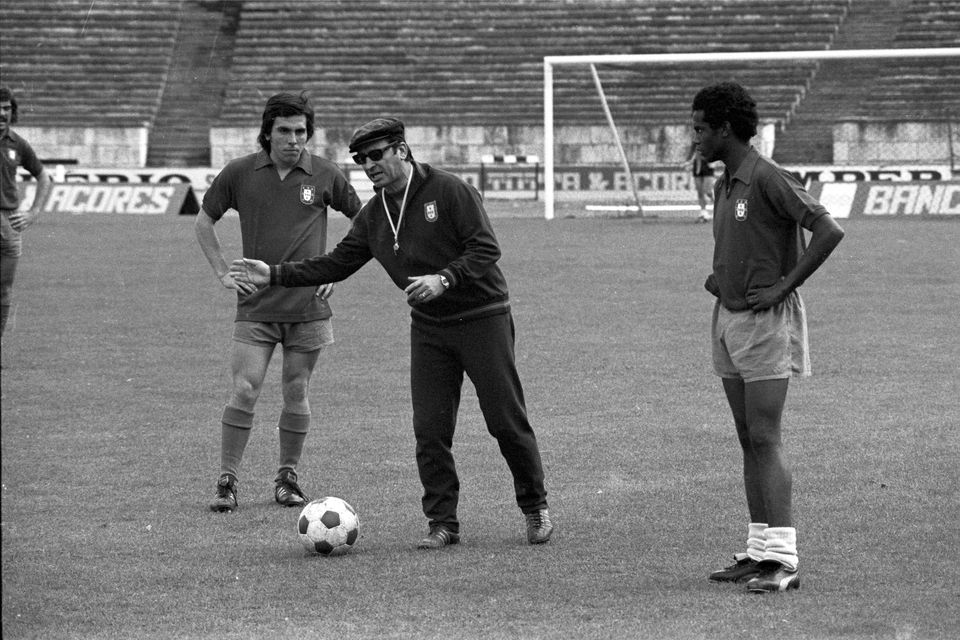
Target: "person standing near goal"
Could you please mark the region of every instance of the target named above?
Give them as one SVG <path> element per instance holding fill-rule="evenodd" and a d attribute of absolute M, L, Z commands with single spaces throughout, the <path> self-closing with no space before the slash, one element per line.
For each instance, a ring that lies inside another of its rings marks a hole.
<path fill-rule="evenodd" d="M 269 98 L 264 109 L 258 141 L 262 150 L 229 162 L 207 189 L 195 226 L 197 241 L 223 287 L 238 294 L 231 360 L 232 392 L 221 418 L 221 453 L 220 472 L 211 509 L 220 513 L 237 509 L 238 471 L 253 425 L 255 407 L 276 345 L 283 345 L 281 388 L 284 404 L 277 424 L 279 437 L 279 469 L 275 480 L 274 499 L 284 507 L 302 506 L 307 500 L 298 483 L 297 467 L 312 417 L 308 397 L 310 379 L 322 349 L 333 342 L 331 310 L 327 300 L 332 291 L 330 286 L 261 290 L 231 278 L 214 225 L 231 209 L 238 212 L 244 255 L 275 261 L 306 258 L 325 251 L 328 205 L 350 218 L 356 215 L 362 204 L 339 166 L 306 150 L 306 145 L 314 133 L 314 112 L 305 95 L 281 93 Z"/>
<path fill-rule="evenodd" d="M 692 143 L 690 154 L 684 166 L 691 169 L 700 208 L 697 222 L 708 222 L 712 220 L 712 214 L 707 207 L 713 204 L 714 170 L 701 154 L 696 143 Z"/>
<path fill-rule="evenodd" d="M 783 451 L 781 418 L 791 375 L 810 375 L 805 310 L 797 288 L 821 266 L 844 236 L 842 228 L 791 174 L 760 154 L 748 141 L 757 133 L 758 116 L 755 102 L 741 85 L 724 82 L 703 88 L 691 102 L 695 143 L 707 162 L 722 161 L 726 168 L 715 189 L 713 229 L 715 241 L 713 268 L 704 287 L 717 298 L 712 319 L 713 366 L 722 383 L 734 420 L 743 455 L 743 477 L 749 516 L 746 552 L 736 554 L 734 564 L 710 574 L 711 582 L 746 582 L 749 592 L 784 591 L 799 588 L 797 535 L 792 518 L 792 475 Z M 809 246 L 802 250 L 803 228 L 812 232 Z"/>
<path fill-rule="evenodd" d="M 27 141 L 12 130 L 9 126 L 18 122 L 18 106 L 12 91 L 4 85 L 0 90 L 0 210 L 0 283 L 0 337 L 4 332 L 12 303 L 12 291 L 17 267 L 22 251 L 22 233 L 34 223 L 53 185 L 53 181 Z M 27 210 L 20 211 L 21 195 L 16 181 L 17 169 L 22 166 L 37 180 L 37 187 L 31 207 Z"/>
<path fill-rule="evenodd" d="M 501 251 L 477 190 L 452 174 L 415 161 L 406 140 L 404 123 L 396 118 L 377 118 L 356 129 L 348 146 L 372 183 L 376 193 L 360 212 L 349 232 L 330 254 L 296 262 L 269 265 L 259 260 L 235 260 L 229 274 L 238 282 L 276 289 L 344 280 L 375 258 L 406 297 L 412 315 L 410 376 L 417 467 L 424 490 L 422 505 L 430 530 L 416 545 L 422 549 L 440 549 L 461 541 L 457 511 L 460 484 L 451 450 L 465 373 L 474 384 L 488 431 L 495 439 L 513 477 L 516 501 L 525 519 L 527 539 L 530 544 L 547 543 L 554 529 L 548 510 L 541 457 L 535 434 L 528 420 L 514 353 L 515 334 L 506 280 L 497 264 Z"/>

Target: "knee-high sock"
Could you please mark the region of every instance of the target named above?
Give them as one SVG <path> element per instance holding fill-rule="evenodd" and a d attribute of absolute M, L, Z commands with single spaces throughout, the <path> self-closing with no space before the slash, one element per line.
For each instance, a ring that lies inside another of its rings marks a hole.
<path fill-rule="evenodd" d="M 284 410 L 281 414 L 278 423 L 280 449 L 279 468 L 295 470 L 300 459 L 306 436 L 309 430 L 311 415 L 290 413 Z"/>
<path fill-rule="evenodd" d="M 748 528 L 747 550 L 746 556 L 753 560 L 758 562 L 763 560 L 766 539 L 764 534 L 767 527 L 767 523 L 749 523 Z"/>
<path fill-rule="evenodd" d="M 798 563 L 798 558 L 796 538 L 796 529 L 792 527 L 770 527 L 765 530 L 765 546 L 763 560 L 779 562 L 791 570 L 796 570 Z"/>
<path fill-rule="evenodd" d="M 237 478 L 242 459 L 253 425 L 254 413 L 230 406 L 226 406 L 223 411 L 221 422 L 221 474 L 228 473 Z"/>

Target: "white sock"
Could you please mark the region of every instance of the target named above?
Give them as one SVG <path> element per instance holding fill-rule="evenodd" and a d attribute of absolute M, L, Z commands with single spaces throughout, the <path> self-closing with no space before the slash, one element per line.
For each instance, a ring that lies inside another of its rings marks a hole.
<path fill-rule="evenodd" d="M 767 523 L 749 523 L 748 529 L 747 548 L 746 556 L 753 560 L 758 562 L 762 561 L 765 548 L 766 539 L 765 534 L 767 527 Z"/>
<path fill-rule="evenodd" d="M 796 541 L 796 529 L 792 527 L 770 527 L 764 530 L 765 542 L 763 560 L 779 562 L 791 570 L 796 570 L 798 565 L 798 557 Z"/>

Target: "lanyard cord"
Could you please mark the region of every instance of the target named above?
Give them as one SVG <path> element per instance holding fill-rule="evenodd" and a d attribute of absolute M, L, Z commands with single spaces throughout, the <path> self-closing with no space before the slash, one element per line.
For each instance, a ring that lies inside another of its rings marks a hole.
<path fill-rule="evenodd" d="M 403 197 L 400 208 L 398 220 L 395 226 L 388 208 L 387 200 L 385 194 L 385 189 L 381 191 L 381 195 L 384 207 L 385 214 L 391 227 L 395 240 L 393 247 L 395 255 L 399 250 L 399 241 L 398 239 L 400 226 L 402 223 L 408 193 L 413 176 L 411 173 L 406 184 Z"/>

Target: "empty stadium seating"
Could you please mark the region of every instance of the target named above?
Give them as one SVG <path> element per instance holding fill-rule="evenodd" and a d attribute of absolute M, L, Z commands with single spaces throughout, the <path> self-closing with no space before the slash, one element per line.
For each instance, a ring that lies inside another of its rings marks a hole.
<path fill-rule="evenodd" d="M 221 115 L 221 123 L 246 122 L 264 93 L 296 87 L 306 87 L 327 124 L 344 127 L 375 113 L 391 112 L 408 119 L 444 125 L 535 125 L 542 122 L 543 57 L 553 55 L 828 48 L 849 0 L 728 0 L 711 4 L 694 0 L 672 0 L 571 2 L 559 0 L 513 3 L 496 0 L 452 0 L 408 3 L 331 1 L 318 5 L 289 0 L 246 1 L 234 55 L 231 80 Z M 707 65 L 697 74 L 681 69 L 606 67 L 600 73 L 619 118 L 634 122 L 687 117 L 691 94 L 709 78 L 734 75 L 732 69 Z M 600 114 L 590 71 L 583 67 L 556 74 L 557 122 L 571 124 L 596 123 Z M 790 108 L 802 92 L 813 65 L 778 66 L 740 71 L 742 81 L 771 88 L 770 115 L 774 118 Z"/>
<path fill-rule="evenodd" d="M 947 60 L 894 59 L 878 67 L 876 81 L 869 89 L 869 100 L 863 102 L 846 116 L 854 118 L 874 120 L 903 119 L 907 116 L 913 121 L 956 119 L 960 118 L 960 57 Z M 899 48 L 960 47 L 960 4 L 954 0 L 914 0 L 904 14 L 892 47 Z"/>
<path fill-rule="evenodd" d="M 122 0 L 98 0 L 94 2 L 79 0 L 3 0 L 0 15 L 3 35 L 0 44 L 0 78 L 17 92 L 32 124 L 54 126 L 133 126 L 152 123 L 163 92 L 179 21 L 178 2 L 143 0 L 133 3 Z"/>
<path fill-rule="evenodd" d="M 894 10 L 895 38 L 873 42 L 871 46 L 917 47 L 960 46 L 960 7 L 955 0 L 450 0 L 137 0 L 5 0 L 1 3 L 0 80 L 16 90 L 31 125 L 53 127 L 148 127 L 152 140 L 180 138 L 195 146 L 211 128 L 255 126 L 265 98 L 278 90 L 308 90 L 323 128 L 336 138 L 365 119 L 389 112 L 426 127 L 538 127 L 543 119 L 543 57 L 549 55 L 830 49 L 850 14 L 879 2 Z M 724 77 L 742 81 L 760 98 L 762 118 L 789 122 L 817 84 L 830 77 L 814 63 L 761 63 L 733 66 L 707 62 L 699 67 L 600 65 L 597 69 L 618 124 L 626 128 L 687 122 L 691 96 L 702 85 Z M 849 93 L 866 98 L 828 103 L 834 117 L 941 119 L 960 103 L 960 71 L 954 63 L 939 65 L 936 74 L 914 59 L 885 65 L 861 87 L 853 76 Z M 555 71 L 555 116 L 558 126 L 603 126 L 604 122 L 588 67 L 565 67 Z M 183 73 L 185 39 L 203 37 L 189 33 L 199 9 L 231 13 L 231 34 L 212 34 L 209 46 L 195 51 L 216 60 L 202 79 Z M 171 142 L 172 150 L 157 154 L 157 162 L 173 162 L 178 146 Z M 193 132 L 182 132 L 192 112 Z M 196 149 L 186 160 L 205 155 Z"/>

